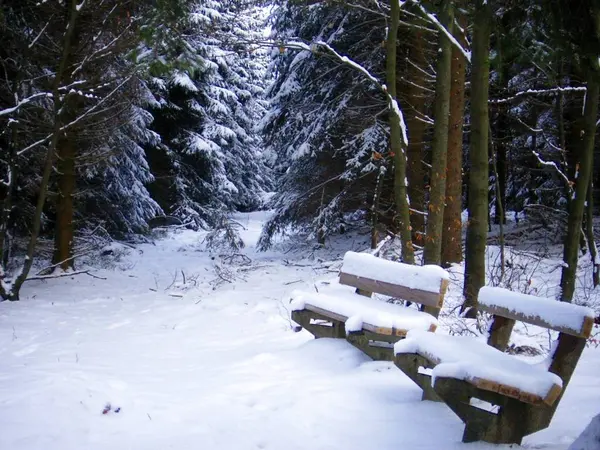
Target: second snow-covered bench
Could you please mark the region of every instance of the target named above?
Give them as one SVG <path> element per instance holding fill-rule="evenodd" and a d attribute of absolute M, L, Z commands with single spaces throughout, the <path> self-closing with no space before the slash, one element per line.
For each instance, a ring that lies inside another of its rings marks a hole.
<path fill-rule="evenodd" d="M 382 259 L 369 254 L 346 252 L 341 270 L 338 283 L 321 284 L 317 292 L 307 292 L 295 291 L 292 295 L 292 319 L 317 337 L 345 338 L 355 346 L 376 360 L 393 360 L 392 344 L 405 336 L 409 330 L 435 331 L 437 324 L 436 314 L 442 306 L 448 283 L 448 273 L 437 266 L 414 266 Z M 371 298 L 372 292 L 420 304 L 427 310 L 423 311 Z"/>
<path fill-rule="evenodd" d="M 479 294 L 479 309 L 495 315 L 487 344 L 471 337 L 451 336 L 415 331 L 409 332 L 406 339 L 395 344 L 395 364 L 414 381 L 427 390 L 433 383 L 433 391 L 465 422 L 464 443 L 481 440 L 496 443 L 520 443 L 524 436 L 548 427 L 564 391 L 573 373 L 594 324 L 594 312 L 589 308 L 513 292 L 501 288 L 483 287 Z M 549 360 L 534 365 L 504 353 L 515 319 L 559 332 L 557 341 Z M 419 367 L 433 367 L 430 375 L 422 373 Z"/>

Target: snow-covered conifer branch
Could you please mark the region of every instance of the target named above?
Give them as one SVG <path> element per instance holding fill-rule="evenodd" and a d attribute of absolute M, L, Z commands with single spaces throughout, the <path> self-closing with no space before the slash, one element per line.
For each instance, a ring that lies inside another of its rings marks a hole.
<path fill-rule="evenodd" d="M 571 93 L 586 92 L 586 86 L 576 86 L 574 87 L 559 87 L 548 89 L 528 89 L 528 90 L 519 92 L 510 97 L 502 99 L 496 99 L 488 101 L 491 104 L 503 104 L 512 102 L 518 100 L 523 97 L 529 96 L 542 95 L 549 95 L 561 93 Z"/>
<path fill-rule="evenodd" d="M 14 113 L 18 111 L 22 107 L 26 105 L 39 98 L 47 97 L 51 97 L 52 94 L 45 92 L 41 92 L 32 95 L 23 99 L 18 102 L 15 106 L 0 110 L 0 117 L 6 116 Z"/>
<path fill-rule="evenodd" d="M 556 172 L 561 178 L 564 182 L 570 194 L 572 194 L 572 187 L 570 181 L 567 176 L 558 166 L 555 162 L 551 161 L 545 161 L 538 152 L 532 150 L 532 152 L 540 164 L 544 166 L 553 168 Z"/>
<path fill-rule="evenodd" d="M 442 25 L 434 14 L 428 12 L 424 6 L 417 2 L 416 5 L 419 9 L 426 17 L 430 21 L 443 33 L 452 44 L 454 46 L 462 53 L 466 60 L 470 63 L 471 61 L 471 52 L 465 49 L 456 39 L 446 28 L 443 24 Z"/>
<path fill-rule="evenodd" d="M 285 44 L 277 44 L 278 46 L 287 48 L 304 50 L 313 53 L 319 53 L 318 48 L 326 49 L 325 53 L 333 56 L 342 63 L 360 72 L 381 90 L 387 98 L 392 115 L 399 121 L 401 131 L 403 148 L 408 142 L 407 129 L 403 114 L 396 99 L 390 95 L 385 84 L 381 82 L 378 78 L 373 75 L 364 67 L 346 56 L 340 54 L 328 44 L 323 41 L 317 41 L 309 45 L 300 41 L 292 41 Z"/>

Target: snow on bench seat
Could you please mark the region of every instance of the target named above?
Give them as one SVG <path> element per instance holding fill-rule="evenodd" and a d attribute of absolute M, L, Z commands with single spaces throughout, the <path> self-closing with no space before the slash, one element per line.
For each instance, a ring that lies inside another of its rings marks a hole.
<path fill-rule="evenodd" d="M 342 268 L 340 274 L 340 283 L 356 287 L 364 291 L 373 292 L 417 302 L 427 306 L 441 308 L 450 275 L 441 267 L 432 265 L 420 266 L 411 265 L 387 260 L 365 253 L 347 252 L 344 257 Z"/>
<path fill-rule="evenodd" d="M 548 298 L 543 298 L 511 291 L 496 287 L 482 287 L 478 295 L 479 309 L 497 315 L 508 318 L 522 321 L 579 337 L 586 338 L 590 336 L 594 323 L 595 312 L 590 308 L 559 301 Z"/>
<path fill-rule="evenodd" d="M 417 354 L 425 358 L 435 365 L 432 371 L 432 383 L 435 384 L 435 377 L 453 378 L 465 381 L 480 389 L 493 392 L 528 403 L 553 405 L 562 390 L 562 381 L 560 377 L 550 372 L 541 364 L 533 365 L 502 352 L 472 337 L 464 336 L 450 336 L 424 332 L 419 330 L 413 330 L 408 333 L 406 339 L 397 342 L 394 346 L 394 354 Z"/>
<path fill-rule="evenodd" d="M 388 303 L 372 298 L 366 297 L 356 294 L 346 287 L 333 283 L 326 288 L 318 287 L 323 292 L 315 293 L 296 291 L 291 294 L 292 299 L 291 304 L 292 311 L 308 310 L 345 323 L 346 333 L 361 331 L 363 329 L 373 333 L 394 336 L 405 336 L 408 330 L 415 329 L 427 331 L 434 331 L 437 326 L 437 319 L 430 314 L 400 305 Z"/>

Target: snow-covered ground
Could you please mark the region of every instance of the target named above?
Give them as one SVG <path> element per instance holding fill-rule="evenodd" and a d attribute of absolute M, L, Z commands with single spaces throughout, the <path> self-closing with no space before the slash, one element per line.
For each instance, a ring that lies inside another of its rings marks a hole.
<path fill-rule="evenodd" d="M 343 250 L 362 250 L 361 243 L 349 235 L 327 252 L 283 252 L 257 253 L 254 248 L 264 217 L 264 212 L 236 217 L 246 228 L 242 233 L 251 263 L 238 257 L 227 265 L 218 256 L 201 250 L 202 233 L 181 231 L 153 244 L 144 244 L 115 260 L 113 254 L 111 266 L 93 273 L 107 280 L 83 276 L 28 282 L 19 303 L 0 303 L 0 450 L 162 449 L 243 450 L 249 449 L 296 450 L 489 449 L 499 446 L 461 443 L 463 424 L 445 405 L 420 401 L 420 390 L 390 363 L 373 362 L 343 341 L 315 340 L 307 332 L 295 333 L 290 329 L 287 300 L 292 289 L 310 289 L 315 280 L 333 276 Z M 600 349 L 587 348 L 550 428 L 525 439 L 524 448 L 566 449 L 600 408 Z M 102 415 L 105 404 L 110 403 L 113 411 Z"/>

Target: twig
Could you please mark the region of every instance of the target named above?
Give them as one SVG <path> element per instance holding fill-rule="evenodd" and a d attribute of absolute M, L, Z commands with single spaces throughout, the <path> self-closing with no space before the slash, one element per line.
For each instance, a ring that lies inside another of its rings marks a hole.
<path fill-rule="evenodd" d="M 288 266 L 301 267 L 312 267 L 312 265 L 310 264 L 303 264 L 291 263 L 291 262 L 287 260 L 283 260 L 284 265 Z"/>
<path fill-rule="evenodd" d="M 61 261 L 46 267 L 40 270 L 36 275 L 37 276 L 42 276 L 43 273 L 48 271 L 61 265 L 66 262 L 70 261 L 76 258 L 92 253 L 93 250 L 88 250 L 90 251 L 79 253 L 81 254 L 74 255 Z"/>
<path fill-rule="evenodd" d="M 97 277 L 97 276 L 90 274 L 89 270 L 80 270 L 82 271 L 77 271 L 71 272 L 52 275 L 33 276 L 26 279 L 25 281 L 40 280 L 44 280 L 58 278 L 73 276 L 82 274 L 86 274 L 100 279 L 107 279 L 105 278 Z"/>
<path fill-rule="evenodd" d="M 89 276 L 93 278 L 99 279 L 102 280 L 107 280 L 107 278 L 105 277 L 101 277 L 93 274 L 89 272 L 82 272 Z"/>

